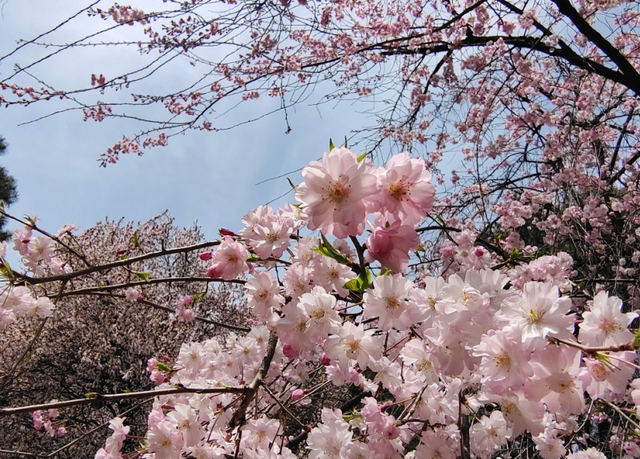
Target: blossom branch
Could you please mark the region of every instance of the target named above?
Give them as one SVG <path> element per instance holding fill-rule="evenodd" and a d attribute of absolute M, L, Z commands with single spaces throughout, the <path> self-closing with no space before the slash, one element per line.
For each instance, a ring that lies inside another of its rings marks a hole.
<path fill-rule="evenodd" d="M 208 388 L 178 387 L 174 388 L 144 391 L 113 394 L 88 393 L 85 398 L 34 405 L 11 408 L 0 408 L 0 417 L 5 416 L 50 409 L 65 408 L 73 406 L 85 405 L 102 402 L 110 402 L 114 401 L 156 397 L 166 395 L 170 395 L 187 393 L 196 394 L 217 394 L 228 393 L 245 394 L 255 390 L 248 386 L 242 386 L 240 387 L 226 387 Z"/>
<path fill-rule="evenodd" d="M 580 350 L 586 354 L 591 355 L 595 354 L 599 352 L 615 352 L 636 351 L 640 347 L 635 345 L 634 341 L 619 345 L 607 346 L 596 346 L 592 347 L 586 346 L 576 342 L 555 337 L 549 337 L 549 341 L 555 344 L 559 343 L 576 348 Z"/>
<path fill-rule="evenodd" d="M 234 414 L 229 423 L 231 429 L 244 425 L 246 418 L 246 411 L 254 398 L 268 371 L 274 356 L 276 347 L 278 340 L 278 333 L 271 330 L 264 358 L 259 369 L 251 383 L 245 388 L 243 401 Z"/>
<path fill-rule="evenodd" d="M 119 267 L 127 266 L 134 263 L 146 260 L 174 254 L 183 253 L 211 247 L 219 245 L 221 241 L 210 241 L 183 247 L 179 247 L 171 249 L 164 249 L 135 257 L 127 258 L 114 262 L 109 263 L 102 265 L 93 266 L 85 269 L 66 274 L 54 276 L 34 278 L 14 271 L 13 274 L 22 279 L 22 282 L 34 285 L 50 282 L 68 280 L 96 272 L 103 271 Z"/>
<path fill-rule="evenodd" d="M 139 281 L 120 284 L 91 287 L 72 291 L 65 292 L 60 296 L 72 296 L 88 294 L 99 292 L 109 292 L 130 287 L 138 287 L 147 285 L 180 282 L 190 283 L 201 282 L 212 283 L 210 282 L 230 283 L 244 285 L 247 281 L 239 279 L 233 279 L 227 280 L 219 278 L 197 277 L 178 277 L 174 278 L 165 278 L 151 279 L 144 281 Z"/>

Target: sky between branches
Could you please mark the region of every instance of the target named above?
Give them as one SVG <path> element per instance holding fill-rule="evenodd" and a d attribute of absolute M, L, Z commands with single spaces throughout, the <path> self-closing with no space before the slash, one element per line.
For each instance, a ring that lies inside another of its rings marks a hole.
<path fill-rule="evenodd" d="M 287 173 L 294 183 L 300 182 L 300 172 L 292 172 L 321 156 L 331 137 L 338 144 L 355 129 L 361 128 L 367 121 L 354 104 L 311 106 L 320 97 L 317 92 L 307 105 L 300 105 L 289 111 L 290 134 L 285 134 L 287 126 L 283 115 L 278 113 L 256 122 L 223 132 L 207 133 L 190 131 L 187 135 L 170 139 L 169 146 L 147 151 L 143 157 L 124 157 L 115 165 L 99 169 L 97 159 L 99 154 L 125 134 L 135 131 L 128 120 L 109 120 L 102 123 L 84 122 L 80 111 L 64 113 L 25 125 L 19 125 L 46 115 L 61 107 L 55 102 L 0 110 L 0 135 L 5 136 L 10 147 L 2 163 L 17 180 L 19 199 L 9 210 L 16 216 L 35 215 L 41 218 L 42 227 L 54 231 L 63 224 L 73 222 L 86 229 L 103 218 L 145 221 L 168 209 L 179 226 L 188 226 L 197 220 L 208 238 L 216 238 L 219 227 L 240 228 L 240 218 L 249 210 L 273 200 L 290 190 L 285 177 L 258 184 L 265 180 Z M 0 0 L 0 56 L 14 49 L 18 39 L 30 39 L 55 26 L 87 5 L 89 0 L 68 0 L 60 3 L 47 0 Z M 86 86 L 92 73 L 116 73 L 120 63 L 139 57 L 136 49 L 80 48 L 34 68 L 34 75 L 63 88 Z M 82 16 L 50 37 L 51 42 L 67 43 L 85 36 L 105 24 L 99 19 Z M 27 46 L 0 66 L 0 78 L 12 71 L 10 64 L 27 65 L 51 50 Z M 258 105 L 270 102 L 261 100 L 233 110 L 227 125 L 252 117 Z M 204 67 L 188 68 L 173 66 L 166 71 L 167 82 L 182 78 L 185 72 L 204 72 Z M 135 33 L 134 29 L 119 28 L 112 39 Z M 133 4 L 142 9 L 156 2 L 136 0 Z M 274 203 L 294 202 L 290 192 L 286 197 Z M 113 2 L 104 0 L 97 7 L 108 8 Z M 158 88 L 148 87 L 149 94 Z M 32 80 L 31 86 L 41 86 Z"/>

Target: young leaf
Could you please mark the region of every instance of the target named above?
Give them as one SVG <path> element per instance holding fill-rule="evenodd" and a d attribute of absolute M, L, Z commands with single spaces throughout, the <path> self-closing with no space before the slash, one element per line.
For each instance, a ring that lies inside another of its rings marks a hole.
<path fill-rule="evenodd" d="M 358 279 L 352 279 L 344 284 L 344 288 L 348 289 L 350 291 L 356 292 L 360 292 L 358 283 Z"/>
<path fill-rule="evenodd" d="M 150 270 L 149 272 L 134 272 L 134 273 L 138 279 L 139 280 L 146 282 L 150 281 L 149 280 L 149 275 L 151 274 Z"/>
<path fill-rule="evenodd" d="M 172 371 L 171 367 L 170 367 L 164 363 L 159 361 L 156 366 L 157 366 L 158 369 L 163 372 L 170 372 Z"/>
<path fill-rule="evenodd" d="M 334 248 L 324 235 L 321 232 L 321 240 L 319 244 L 319 248 L 323 252 L 317 252 L 335 260 L 342 264 L 349 265 L 351 264 L 351 261 L 347 258 L 344 255 Z"/>
<path fill-rule="evenodd" d="M 13 272 L 7 260 L 6 259 L 2 259 L 2 264 L 0 267 L 0 276 L 8 281 L 12 281 L 16 279 Z"/>

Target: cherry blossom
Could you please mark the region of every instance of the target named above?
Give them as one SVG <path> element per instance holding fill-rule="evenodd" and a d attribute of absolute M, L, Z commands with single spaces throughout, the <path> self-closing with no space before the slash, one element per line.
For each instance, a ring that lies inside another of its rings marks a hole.
<path fill-rule="evenodd" d="M 302 209 L 308 219 L 308 227 L 313 230 L 318 229 L 325 233 L 341 238 L 359 235 L 364 231 L 367 205 L 377 191 L 377 180 L 371 164 L 368 159 L 358 162 L 355 154 L 345 148 L 334 148 L 331 152 L 323 154 L 322 162 L 313 162 L 308 166 L 304 168 L 302 173 L 304 181 L 296 189 L 295 197 L 302 205 Z"/>

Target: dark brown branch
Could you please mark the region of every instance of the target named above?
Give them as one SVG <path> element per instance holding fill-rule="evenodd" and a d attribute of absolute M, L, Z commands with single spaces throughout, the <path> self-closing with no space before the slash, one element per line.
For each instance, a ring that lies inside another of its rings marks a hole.
<path fill-rule="evenodd" d="M 137 262 L 173 254 L 193 251 L 219 245 L 221 241 L 211 241 L 188 246 L 169 249 L 165 249 L 158 251 L 101 265 L 95 266 L 71 273 L 54 276 L 34 278 L 14 271 L 15 276 L 21 279 L 21 282 L 27 283 L 33 285 L 56 281 L 63 281 L 72 279 L 92 273 L 129 265 Z"/>
<path fill-rule="evenodd" d="M 239 279 L 225 280 L 220 278 L 198 277 L 176 277 L 174 278 L 164 278 L 150 279 L 146 281 L 138 281 L 121 284 L 90 287 L 83 289 L 69 291 L 61 294 L 60 296 L 71 296 L 87 294 L 92 294 L 98 292 L 109 292 L 131 287 L 141 287 L 146 285 L 166 283 L 181 282 L 189 283 L 194 282 L 211 282 L 232 283 L 244 285 L 247 281 Z"/>
<path fill-rule="evenodd" d="M 640 75 L 630 61 L 610 42 L 589 24 L 586 20 L 573 6 L 568 0 L 552 0 L 558 7 L 559 11 L 567 17 L 576 26 L 578 30 L 601 50 L 611 61 L 615 63 L 625 77 L 626 81 L 625 85 L 631 89 L 637 94 L 640 94 Z"/>
<path fill-rule="evenodd" d="M 244 425 L 246 418 L 246 411 L 256 395 L 259 388 L 262 384 L 264 378 L 267 374 L 272 361 L 275 354 L 275 350 L 278 340 L 277 332 L 273 331 L 270 334 L 268 343 L 262 363 L 252 382 L 246 388 L 244 398 L 229 423 L 230 430 Z"/>
<path fill-rule="evenodd" d="M 640 81 L 632 81 L 624 74 L 585 57 L 579 55 L 568 47 L 552 47 L 542 42 L 539 37 L 527 36 L 497 36 L 469 36 L 457 43 L 440 42 L 426 43 L 422 47 L 414 48 L 390 47 L 377 45 L 372 48 L 381 48 L 384 55 L 436 54 L 458 48 L 483 47 L 500 39 L 507 45 L 518 48 L 535 50 L 547 55 L 563 59 L 574 66 L 598 75 L 629 88 L 637 94 L 640 94 Z"/>

